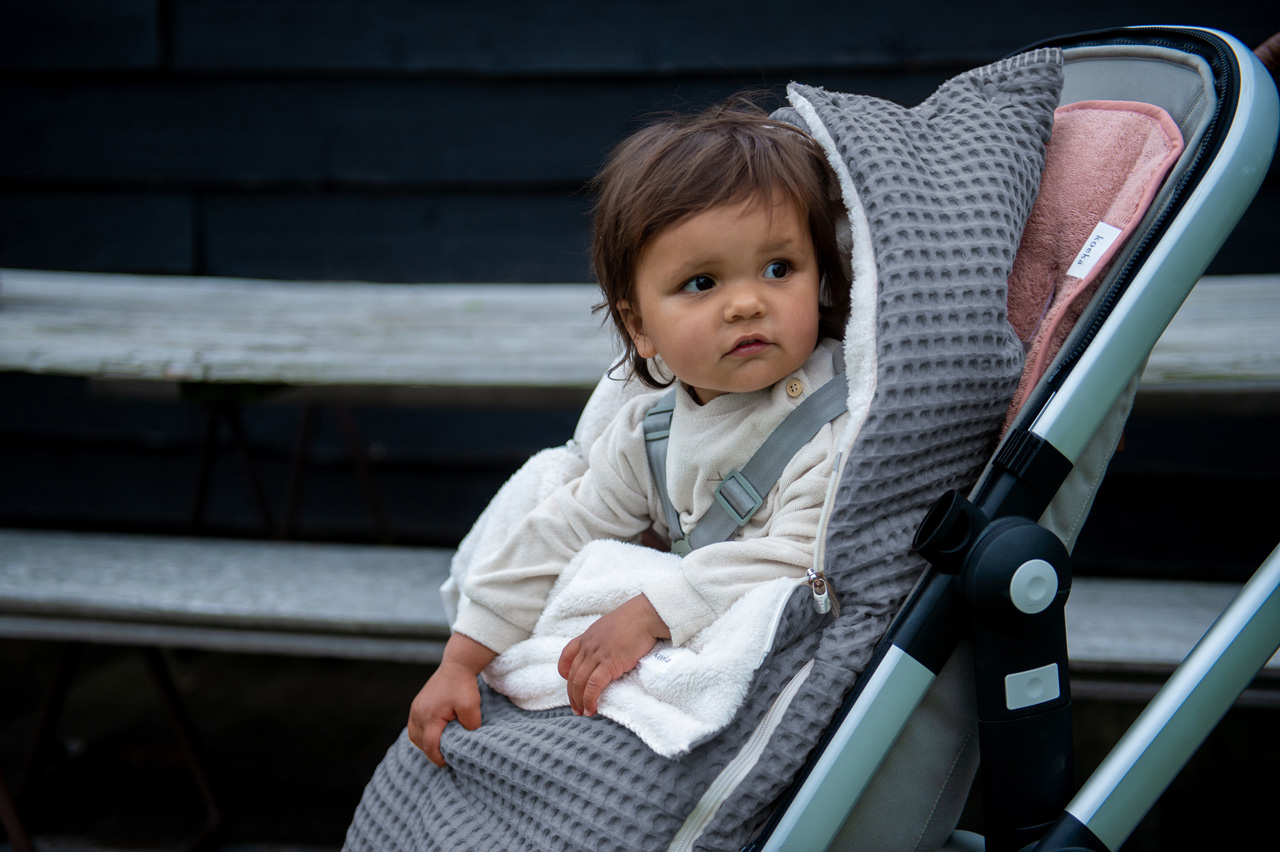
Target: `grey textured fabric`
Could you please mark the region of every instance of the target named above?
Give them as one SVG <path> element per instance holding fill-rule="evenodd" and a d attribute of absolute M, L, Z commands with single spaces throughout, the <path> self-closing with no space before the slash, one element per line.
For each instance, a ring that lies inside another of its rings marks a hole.
<path fill-rule="evenodd" d="M 705 791 L 739 750 L 791 676 L 812 659 L 814 667 L 753 766 L 705 825 L 693 849 L 737 850 L 760 828 L 774 802 L 808 757 L 924 566 L 909 550 L 914 529 L 939 493 L 971 484 L 989 453 L 1022 366 L 1022 346 L 1005 319 L 1005 280 L 1036 190 L 1062 77 L 1060 51 L 1043 50 L 970 71 L 949 81 L 924 103 L 910 109 L 881 100 L 793 86 L 792 105 L 781 117 L 807 127 L 826 145 L 833 166 L 842 177 L 855 235 L 869 234 L 874 282 L 855 264 L 855 287 L 871 287 L 873 340 L 862 340 L 876 364 L 874 394 L 851 445 L 827 531 L 826 564 L 830 586 L 842 605 L 840 617 L 815 615 L 804 586 L 794 593 L 778 628 L 773 651 L 758 670 L 750 698 L 728 728 L 679 759 L 660 759 L 627 730 L 606 720 L 577 718 L 567 710 L 526 713 L 485 689 L 482 728 L 471 733 L 451 724 L 441 744 L 451 768 L 437 771 L 402 735 L 375 772 L 353 821 L 346 849 L 362 850 L 664 850 Z"/>
<path fill-rule="evenodd" d="M 830 852 L 930 852 L 941 847 L 958 822 L 978 765 L 978 730 L 971 644 L 966 641 L 957 649 L 938 676 L 830 847 Z"/>

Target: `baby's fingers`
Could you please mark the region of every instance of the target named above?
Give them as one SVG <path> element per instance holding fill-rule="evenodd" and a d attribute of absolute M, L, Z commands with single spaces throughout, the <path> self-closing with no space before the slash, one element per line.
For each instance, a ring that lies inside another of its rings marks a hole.
<path fill-rule="evenodd" d="M 446 761 L 439 747 L 441 737 L 447 721 L 441 719 L 428 722 L 423 728 L 423 741 L 420 747 L 424 753 L 432 763 L 442 768 L 446 766 Z"/>
<path fill-rule="evenodd" d="M 608 668 L 602 665 L 597 666 L 585 683 L 582 693 L 581 702 L 584 716 L 594 716 L 598 708 L 598 701 L 605 687 L 609 685 L 614 678 Z"/>
<path fill-rule="evenodd" d="M 564 648 L 558 662 L 558 672 L 562 678 L 569 680 L 572 672 L 573 666 L 578 655 L 581 644 L 580 637 L 575 637 Z"/>
<path fill-rule="evenodd" d="M 480 705 L 468 703 L 455 709 L 456 719 L 465 729 L 473 731 L 479 728 L 482 722 Z"/>
<path fill-rule="evenodd" d="M 572 660 L 563 673 L 567 682 L 566 688 L 570 706 L 574 713 L 578 715 L 583 715 L 583 708 L 582 695 L 587 679 L 590 675 L 593 664 L 580 651 Z"/>
<path fill-rule="evenodd" d="M 569 695 L 571 707 L 577 715 L 594 716 L 597 710 L 599 697 L 603 689 L 614 679 L 606 663 L 592 663 L 585 661 L 576 662 L 569 683 Z"/>
<path fill-rule="evenodd" d="M 582 672 L 585 662 L 580 655 L 574 657 L 567 670 L 562 672 L 567 682 L 566 688 L 570 706 L 575 714 L 581 715 L 582 707 L 581 701 L 582 683 Z"/>

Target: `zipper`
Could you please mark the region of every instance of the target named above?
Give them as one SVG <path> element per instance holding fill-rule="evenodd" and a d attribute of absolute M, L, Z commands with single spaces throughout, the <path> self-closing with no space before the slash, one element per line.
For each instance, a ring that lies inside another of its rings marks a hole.
<path fill-rule="evenodd" d="M 807 572 L 807 581 L 812 591 L 812 604 L 816 613 L 824 616 L 832 610 L 834 598 L 829 593 L 827 584 L 824 575 L 811 568 Z"/>
<path fill-rule="evenodd" d="M 815 661 L 811 658 L 786 684 L 738 754 L 723 769 L 700 799 L 668 847 L 668 852 L 688 852 L 717 813 L 720 806 L 736 789 L 755 766 L 778 725 L 814 667 Z"/>
<path fill-rule="evenodd" d="M 806 580 L 812 591 L 812 601 L 816 614 L 824 615 L 831 611 L 838 618 L 840 609 L 839 603 L 826 580 L 825 573 L 825 561 L 826 529 L 834 503 L 835 494 L 842 472 L 841 463 L 843 452 L 839 450 L 835 457 L 832 471 L 828 483 L 818 527 L 819 533 L 812 566 L 806 571 Z"/>

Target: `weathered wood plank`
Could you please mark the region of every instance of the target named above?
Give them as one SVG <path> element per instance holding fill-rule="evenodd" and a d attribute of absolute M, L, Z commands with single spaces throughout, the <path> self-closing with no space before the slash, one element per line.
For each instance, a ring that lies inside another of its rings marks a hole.
<path fill-rule="evenodd" d="M 28 372 L 163 381 L 341 386 L 456 387 L 538 387 L 590 389 L 613 359 L 612 342 L 590 309 L 599 296 L 593 285 L 454 285 L 316 284 L 218 279 L 113 276 L 7 271 L 0 280 L 0 368 Z"/>
<path fill-rule="evenodd" d="M 140 623 L 144 625 L 230 628 L 265 631 L 282 630 L 305 634 L 341 634 L 438 639 L 447 636 L 447 622 L 437 589 L 447 576 L 452 550 L 145 537 L 125 535 L 0 531 L 0 607 L 6 615 Z"/>
<path fill-rule="evenodd" d="M 1074 579 L 1066 610 L 1068 645 L 1072 665 L 1091 672 L 1103 672 L 1135 667 L 1171 669 L 1181 662 L 1240 590 L 1240 584 L 1222 583 L 1111 579 L 1082 577 Z M 1280 654 L 1267 663 L 1267 670 L 1280 674 Z"/>
<path fill-rule="evenodd" d="M 30 372 L 168 381 L 431 387 L 591 387 L 613 359 L 613 342 L 590 310 L 598 295 L 593 285 L 423 285 L 348 284 L 94 275 L 10 270 L 0 280 L 0 368 Z M 1194 291 L 1156 347 L 1140 388 L 1143 393 L 1171 394 L 1203 389 L 1275 394 L 1280 384 L 1280 290 L 1273 275 L 1204 280 Z"/>
<path fill-rule="evenodd" d="M 447 575 L 451 550 L 145 537 L 141 536 L 0 530 L 0 636 L 152 644 L 225 650 L 433 661 L 449 631 L 437 590 Z M 1087 673 L 1161 672 L 1177 667 L 1239 590 L 1239 584 L 1101 579 L 1076 577 L 1066 611 L 1069 651 L 1073 669 Z M 1268 662 L 1267 671 L 1280 675 L 1280 655 Z"/>
<path fill-rule="evenodd" d="M 271 631 L 209 626 L 167 625 L 49 616 L 0 616 L 0 636 L 15 639 L 83 642 L 150 647 L 163 647 L 225 652 L 341 658 L 434 664 L 441 661 L 445 639 L 342 635 L 293 631 Z"/>
<path fill-rule="evenodd" d="M 1141 381 L 1140 390 L 1147 393 L 1170 393 L 1194 388 L 1202 390 L 1242 388 L 1252 386 L 1280 394 L 1280 276 L 1233 276 L 1229 277 L 1206 277 L 1197 284 L 1154 349 Z"/>

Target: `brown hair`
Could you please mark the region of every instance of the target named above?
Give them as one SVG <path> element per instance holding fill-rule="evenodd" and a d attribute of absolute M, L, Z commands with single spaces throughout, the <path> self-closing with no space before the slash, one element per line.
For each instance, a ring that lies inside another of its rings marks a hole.
<path fill-rule="evenodd" d="M 646 126 L 616 146 L 591 186 L 596 198 L 593 223 L 592 266 L 605 298 L 596 310 L 607 308 L 623 344 L 623 355 L 614 369 L 629 363 L 635 375 L 652 388 L 670 385 L 655 379 L 629 336 L 619 305 L 623 300 L 634 306 L 635 275 L 643 249 L 659 232 L 711 208 L 780 193 L 795 204 L 808 221 L 821 281 L 819 337 L 841 339 L 849 310 L 850 269 L 837 244 L 835 204 L 830 201 L 833 179 L 820 146 L 803 130 L 772 118 L 752 101 L 740 95 L 700 113 L 668 116 Z"/>

